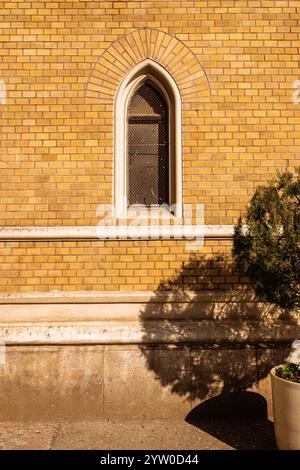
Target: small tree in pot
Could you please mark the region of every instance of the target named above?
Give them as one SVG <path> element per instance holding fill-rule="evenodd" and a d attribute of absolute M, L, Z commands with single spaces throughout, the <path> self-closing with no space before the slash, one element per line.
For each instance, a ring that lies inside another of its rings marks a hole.
<path fill-rule="evenodd" d="M 276 304 L 285 309 L 300 311 L 300 168 L 295 173 L 287 172 L 279 175 L 276 181 L 257 188 L 250 202 L 246 215 L 246 228 L 244 228 L 241 219 L 235 229 L 234 245 L 233 251 L 238 270 L 250 279 L 258 295 L 265 300 Z M 288 363 L 274 368 L 271 372 L 275 428 L 276 439 L 279 449 L 300 449 L 300 358 L 296 364 Z"/>

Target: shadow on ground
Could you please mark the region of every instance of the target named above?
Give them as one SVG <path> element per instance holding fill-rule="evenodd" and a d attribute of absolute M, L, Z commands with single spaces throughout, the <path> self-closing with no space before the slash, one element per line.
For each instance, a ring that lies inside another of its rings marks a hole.
<path fill-rule="evenodd" d="M 273 423 L 267 419 L 267 405 L 266 401 L 261 395 L 251 392 L 234 392 L 236 393 L 223 394 L 208 400 L 195 407 L 186 417 L 186 422 L 196 427 L 232 447 L 238 450 L 269 450 L 276 449 L 276 446 Z"/>

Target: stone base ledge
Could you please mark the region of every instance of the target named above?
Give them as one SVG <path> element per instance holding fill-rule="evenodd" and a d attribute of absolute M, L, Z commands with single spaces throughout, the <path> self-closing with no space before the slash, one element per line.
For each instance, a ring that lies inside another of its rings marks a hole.
<path fill-rule="evenodd" d="M 117 344 L 214 344 L 222 345 L 226 344 L 289 343 L 300 336 L 300 318 L 296 314 L 284 317 L 278 308 L 258 301 L 250 291 L 224 292 L 173 292 L 93 292 L 63 293 L 59 292 L 16 294 L 2 294 L 0 298 L 0 340 L 6 344 L 34 345 L 65 344 L 75 345 L 86 344 L 102 345 Z"/>
<path fill-rule="evenodd" d="M 174 303 L 191 302 L 195 302 L 199 303 L 206 302 L 216 302 L 220 301 L 233 302 L 242 301 L 260 302 L 255 296 L 254 292 L 249 289 L 245 290 L 212 291 L 190 291 L 186 290 L 182 291 L 109 291 L 75 291 L 67 292 L 61 291 L 39 292 L 11 293 L 0 293 L 0 305 L 5 304 L 35 304 L 70 303 L 95 303 L 99 304 L 122 303 L 159 303 L 163 302 Z"/>
<path fill-rule="evenodd" d="M 45 324 L 41 323 L 13 324 L 6 324 L 0 323 L 0 341 L 7 345 L 47 345 L 56 344 L 73 345 L 92 344 L 96 345 L 121 344 L 142 344 L 165 345 L 169 344 L 176 345 L 191 344 L 238 345 L 246 345 L 268 343 L 291 343 L 299 336 L 300 324 L 296 325 L 288 322 L 275 321 L 269 324 L 259 324 L 258 322 L 238 321 L 204 320 L 200 321 L 147 321 L 142 323 L 134 322 L 81 322 L 75 323 L 67 322 L 63 324 L 57 323 Z"/>

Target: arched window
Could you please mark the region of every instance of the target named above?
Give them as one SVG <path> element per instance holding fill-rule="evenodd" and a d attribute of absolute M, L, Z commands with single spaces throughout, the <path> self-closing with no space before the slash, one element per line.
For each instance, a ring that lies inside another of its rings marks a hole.
<path fill-rule="evenodd" d="M 115 101 L 114 114 L 115 118 L 114 135 L 115 154 L 114 165 L 114 188 L 115 214 L 116 218 L 128 216 L 137 204 L 148 207 L 169 207 L 169 212 L 177 217 L 182 217 L 182 172 L 181 149 L 181 99 L 176 83 L 165 69 L 150 59 L 147 59 L 135 67 L 125 78 L 120 85 Z"/>
<path fill-rule="evenodd" d="M 128 127 L 127 136 L 127 193 L 128 197 L 127 202 L 128 207 L 139 204 L 149 207 L 165 204 L 169 204 L 169 152 L 168 131 L 169 127 L 168 123 L 169 117 L 168 106 L 164 98 L 158 89 L 148 80 L 139 86 L 131 98 L 128 108 L 127 123 Z"/>

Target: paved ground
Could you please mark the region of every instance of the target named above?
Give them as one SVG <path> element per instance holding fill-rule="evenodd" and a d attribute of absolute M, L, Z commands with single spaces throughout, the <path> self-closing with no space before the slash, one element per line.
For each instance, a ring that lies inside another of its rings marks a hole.
<path fill-rule="evenodd" d="M 126 423 L 117 423 L 92 421 L 54 424 L 1 423 L 0 430 L 0 449 L 96 449 L 100 450 L 129 449 L 177 450 L 186 449 L 194 450 L 267 449 L 272 449 L 276 448 L 274 439 L 273 426 L 269 421 L 249 422 L 221 422 L 190 424 L 184 422 L 180 423 L 154 423 L 148 424 Z"/>

